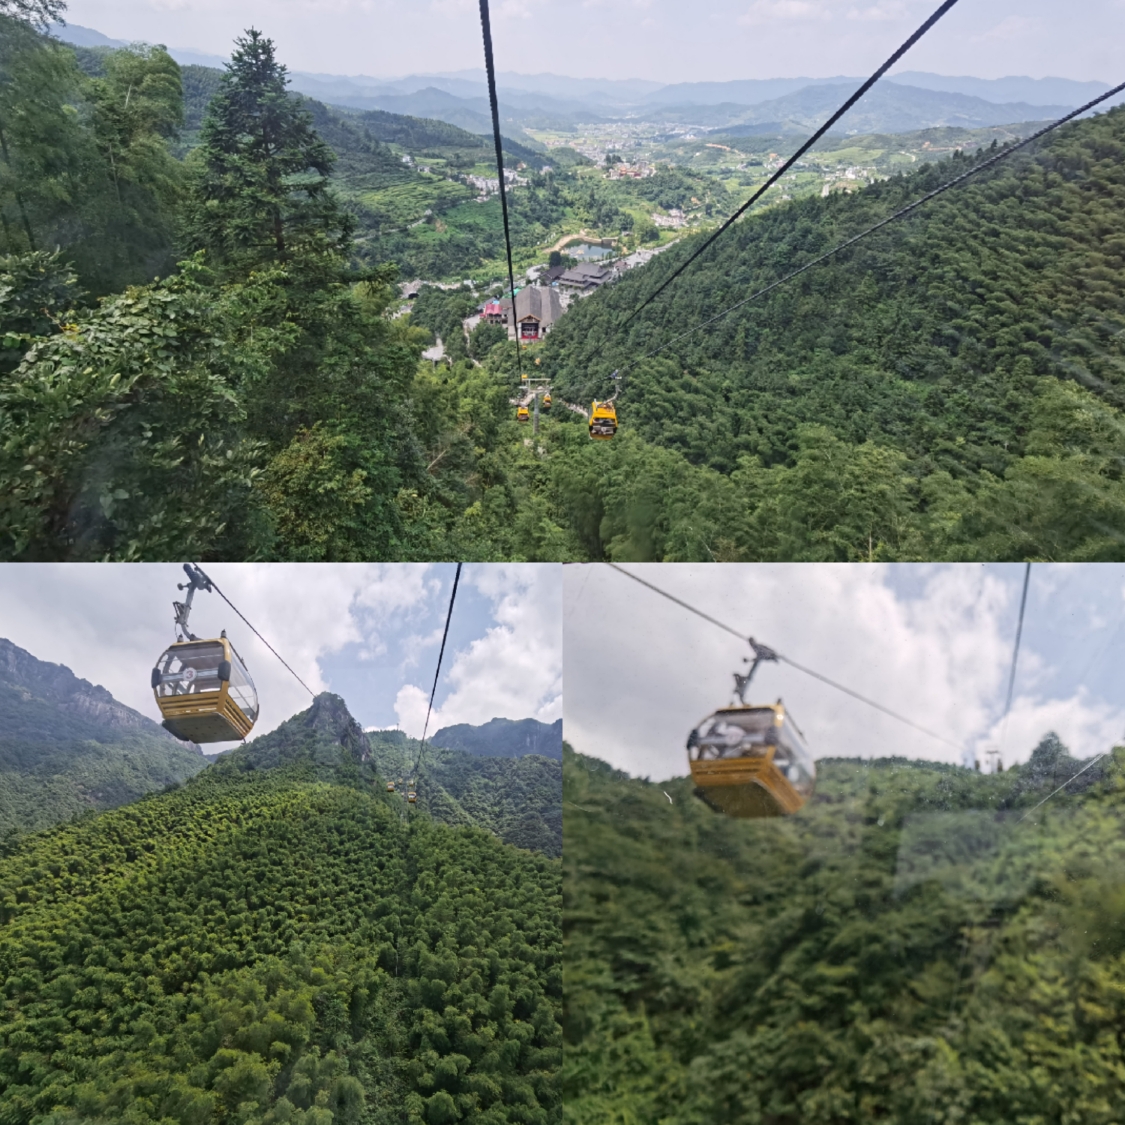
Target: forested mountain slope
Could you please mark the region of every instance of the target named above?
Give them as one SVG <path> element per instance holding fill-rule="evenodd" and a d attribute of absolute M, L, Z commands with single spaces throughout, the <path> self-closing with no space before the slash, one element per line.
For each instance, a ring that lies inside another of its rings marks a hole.
<path fill-rule="evenodd" d="M 991 776 L 939 764 L 902 760 L 822 760 L 815 795 L 802 812 L 784 820 L 736 821 L 719 816 L 694 797 L 688 778 L 654 784 L 630 778 L 593 759 L 565 750 L 564 961 L 564 1120 L 575 1125 L 615 1120 L 660 1125 L 842 1125 L 846 1122 L 1109 1124 L 1125 1117 L 1123 1022 L 1125 1018 L 1125 751 L 1119 748 L 1055 796 L 1050 793 L 1083 768 L 1049 735 L 1023 767 Z"/>
<path fill-rule="evenodd" d="M 375 731 L 368 734 L 375 763 L 382 776 L 396 779 L 400 791 L 414 776 L 417 786 L 418 805 L 436 820 L 451 824 L 470 824 L 488 829 L 509 844 L 539 851 L 554 857 L 561 855 L 563 845 L 561 803 L 562 785 L 561 761 L 530 751 L 517 757 L 491 756 L 427 743 L 423 753 L 419 743 L 397 731 Z"/>
<path fill-rule="evenodd" d="M 483 828 L 510 844 L 558 857 L 562 849 L 561 796 L 561 761 L 526 752 L 521 757 L 490 757 L 428 743 L 423 754 L 419 742 L 398 731 L 363 731 L 339 696 L 322 692 L 309 709 L 292 717 L 273 731 L 221 756 L 215 769 L 240 772 L 296 766 L 325 781 L 337 781 L 382 791 L 387 781 L 396 781 L 396 793 L 387 799 L 405 815 L 407 783 L 413 778 L 417 789 L 417 810 L 445 824 Z M 477 733 L 488 727 L 468 729 Z"/>
<path fill-rule="evenodd" d="M 208 762 L 196 745 L 180 742 L 151 720 L 115 700 L 106 689 L 78 678 L 65 666 L 44 662 L 7 640 L 0 638 L 0 836 L 44 828 L 80 813 L 123 805 L 145 794 L 182 781 L 203 769 Z"/>
<path fill-rule="evenodd" d="M 533 719 L 513 720 L 497 718 L 481 725 L 459 724 L 438 730 L 433 736 L 432 745 L 446 747 L 484 756 L 517 757 L 527 754 L 537 754 L 562 760 L 562 719 L 546 724 Z"/>
<path fill-rule="evenodd" d="M 555 1073 L 559 1064 L 561 987 L 558 862 L 502 844 L 487 832 L 435 823 L 370 782 L 356 744 L 327 754 L 327 740 L 312 732 L 292 754 L 277 747 L 272 769 L 263 754 L 231 755 L 175 791 L 22 840 L 0 864 L 0 1120 L 16 1123 L 103 1121 L 184 1123 L 434 1125 L 449 1123 L 544 1125 L 561 1120 Z"/>
<path fill-rule="evenodd" d="M 1125 507 L 1121 405 L 1125 394 L 1125 110 L 1116 110 L 1072 125 L 771 293 L 649 359 L 642 356 L 970 167 L 962 157 L 846 195 L 797 201 L 744 220 L 626 327 L 623 320 L 695 248 L 691 239 L 567 312 L 545 345 L 543 361 L 561 395 L 576 402 L 607 394 L 614 369 L 627 372 L 619 402 L 622 430 L 610 449 L 576 450 L 557 483 L 557 502 L 589 553 L 628 558 L 1121 558 Z"/>

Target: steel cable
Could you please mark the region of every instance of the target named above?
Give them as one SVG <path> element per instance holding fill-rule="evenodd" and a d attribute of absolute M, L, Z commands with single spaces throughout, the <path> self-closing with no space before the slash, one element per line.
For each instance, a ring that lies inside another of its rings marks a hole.
<path fill-rule="evenodd" d="M 774 174 L 742 205 L 668 278 L 618 326 L 622 328 L 649 304 L 705 251 L 806 153 L 843 116 L 859 101 L 884 74 L 956 4 L 959 0 L 946 0 L 851 96 Z M 482 10 L 487 0 L 481 0 Z"/>
<path fill-rule="evenodd" d="M 930 737 L 963 752 L 962 746 L 914 722 L 908 718 L 813 670 L 779 653 L 774 652 L 778 660 L 864 703 Z M 744 641 L 750 639 L 735 629 L 614 563 L 608 563 L 610 567 L 709 622 Z"/>
<path fill-rule="evenodd" d="M 309 694 L 315 698 L 315 694 L 279 654 L 238 609 L 213 581 L 202 570 L 197 564 L 192 564 L 207 581 L 210 585 L 262 642 L 269 650 L 286 668 Z"/>
<path fill-rule="evenodd" d="M 516 317 L 516 291 L 514 281 L 514 271 L 504 173 L 502 141 L 501 137 L 488 0 L 479 0 L 488 87 L 494 140 L 507 260 L 510 292 L 512 304 L 511 314 L 517 359 L 517 374 L 522 375 L 522 354 L 519 336 L 519 328 Z"/>
<path fill-rule="evenodd" d="M 621 369 L 627 371 L 676 343 L 715 323 L 737 310 L 768 294 L 781 286 L 857 243 L 871 234 L 908 215 L 929 201 L 991 167 L 1049 133 L 1115 95 L 1125 91 L 1125 83 L 1122 83 L 1014 145 L 1007 148 L 923 196 L 884 219 L 806 263 L 802 266 L 704 321 L 645 353 Z"/>
<path fill-rule="evenodd" d="M 424 753 L 427 732 L 437 688 L 456 595 L 463 563 L 457 563 L 438 659 L 421 741 L 412 776 L 416 778 Z"/>

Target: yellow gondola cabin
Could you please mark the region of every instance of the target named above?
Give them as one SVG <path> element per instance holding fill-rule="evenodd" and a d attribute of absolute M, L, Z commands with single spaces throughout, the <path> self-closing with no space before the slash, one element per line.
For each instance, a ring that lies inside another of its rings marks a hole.
<path fill-rule="evenodd" d="M 211 743 L 244 739 L 252 729 L 260 712 L 257 693 L 248 670 L 226 635 L 216 639 L 190 639 L 170 645 L 152 670 L 151 685 L 163 718 L 163 726 L 179 739 L 199 743 Z"/>
<path fill-rule="evenodd" d="M 696 786 L 696 795 L 718 811 L 737 818 L 761 818 L 788 815 L 799 811 L 811 795 L 815 784 L 815 764 L 797 727 L 780 701 L 773 705 L 734 706 L 714 712 L 693 729 L 687 744 L 691 774 Z"/>
<path fill-rule="evenodd" d="M 590 438 L 597 440 L 611 440 L 615 434 L 617 429 L 617 419 L 615 409 L 612 403 L 595 401 L 592 404 L 588 422 Z"/>
<path fill-rule="evenodd" d="M 517 421 L 522 422 L 528 422 L 530 419 L 530 413 L 527 406 L 522 405 L 517 408 Z"/>

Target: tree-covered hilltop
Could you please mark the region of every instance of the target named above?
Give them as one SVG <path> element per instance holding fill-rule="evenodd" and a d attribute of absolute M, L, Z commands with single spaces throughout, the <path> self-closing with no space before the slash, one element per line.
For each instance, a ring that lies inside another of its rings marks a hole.
<path fill-rule="evenodd" d="M 484 756 L 518 757 L 528 754 L 537 754 L 562 760 L 562 719 L 547 724 L 534 719 L 513 720 L 496 718 L 482 725 L 458 724 L 440 729 L 431 737 L 432 745 L 452 748 Z"/>
<path fill-rule="evenodd" d="M 566 748 L 564 760 L 564 1121 L 579 1125 L 615 1120 L 666 1125 L 840 1125 L 864 1122 L 1111 1124 L 1124 1116 L 1125 1018 L 1125 751 L 1119 748 L 1058 792 L 1082 767 L 1049 735 L 1025 765 L 993 776 L 909 759 L 821 761 L 815 795 L 798 815 L 780 820 L 739 821 L 721 817 L 693 796 L 690 779 L 649 784 Z"/>
<path fill-rule="evenodd" d="M 413 779 L 416 785 L 418 805 L 436 820 L 451 824 L 470 824 L 487 829 L 508 843 L 558 858 L 563 848 L 561 803 L 562 783 L 561 761 L 529 749 L 515 757 L 503 753 L 509 746 L 501 738 L 493 755 L 471 750 L 437 745 L 428 741 L 425 746 L 397 731 L 368 732 L 373 762 L 382 777 L 395 781 L 399 792 Z M 474 740 L 487 738 L 488 725 L 472 728 Z"/>
<path fill-rule="evenodd" d="M 364 731 L 351 715 L 342 697 L 326 692 L 317 696 L 311 705 L 270 732 L 220 756 L 214 768 L 227 773 L 298 767 L 321 780 L 339 782 L 381 792 L 388 781 L 397 783 L 395 795 L 388 799 L 403 813 L 407 812 L 406 794 L 413 781 L 417 796 L 416 810 L 444 824 L 482 828 L 510 844 L 558 858 L 562 850 L 561 792 L 562 778 L 561 762 L 526 749 L 520 757 L 508 756 L 507 729 L 490 732 L 498 739 L 497 758 L 473 751 L 421 743 L 399 731 Z M 489 740 L 489 723 L 482 727 L 469 727 L 469 740 L 479 744 Z"/>
<path fill-rule="evenodd" d="M 151 720 L 116 701 L 107 690 L 77 677 L 65 666 L 43 662 L 7 640 L 0 637 L 0 839 L 21 832 L 36 831 L 86 812 L 120 806 L 168 785 L 178 784 L 205 768 L 207 761 L 197 746 L 180 742 Z"/>
<path fill-rule="evenodd" d="M 0 1120 L 15 1123 L 102 1121 L 256 1125 L 358 1123 L 369 1125 L 547 1125 L 562 1119 L 556 1073 L 560 1062 L 561 954 L 559 862 L 506 844 L 480 829 L 437 824 L 365 776 L 357 740 L 326 757 L 330 737 L 306 726 L 306 737 L 267 766 L 264 757 L 230 755 L 180 787 L 117 810 L 22 839 L 0 862 Z"/>
<path fill-rule="evenodd" d="M 645 361 L 643 355 L 877 221 L 985 157 L 958 157 L 844 196 L 795 201 L 739 223 L 628 326 L 623 320 L 695 247 L 691 239 L 571 310 L 548 339 L 541 358 L 560 395 L 577 402 L 608 393 L 614 368 L 627 372 L 618 404 L 622 430 L 610 448 L 588 451 L 562 474 L 559 493 L 583 494 L 572 526 L 589 528 L 589 552 L 623 558 L 857 559 L 862 558 L 1121 558 L 1125 495 L 1120 474 L 1125 248 L 1125 111 L 1118 109 L 1067 127 L 800 277 Z"/>

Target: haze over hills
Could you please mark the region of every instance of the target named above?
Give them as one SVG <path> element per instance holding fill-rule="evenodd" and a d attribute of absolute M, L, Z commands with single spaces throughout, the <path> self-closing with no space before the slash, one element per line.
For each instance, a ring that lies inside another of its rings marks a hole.
<path fill-rule="evenodd" d="M 575 79 L 560 75 L 501 72 L 498 77 L 501 117 L 506 129 L 514 127 L 568 128 L 609 119 L 687 121 L 695 125 L 724 126 L 780 122 L 782 132 L 809 128 L 843 100 L 840 86 L 856 87 L 862 77 L 801 77 L 665 84 L 643 80 Z M 1054 78 L 1010 77 L 992 80 L 903 71 L 878 86 L 842 124 L 844 132 L 894 132 L 949 125 L 976 127 L 1044 119 L 1062 114 L 1108 88 L 1108 83 Z M 414 75 L 391 79 L 291 72 L 291 89 L 334 105 L 438 119 L 476 133 L 489 133 L 491 126 L 483 69 L 450 73 Z M 88 47 L 112 47 L 126 44 L 76 24 L 54 29 L 62 40 Z M 171 55 L 184 65 L 223 66 L 223 58 L 194 50 L 170 48 Z M 709 115 L 691 107 L 712 107 Z"/>
<path fill-rule="evenodd" d="M 171 784 L 178 784 L 205 768 L 208 762 L 197 745 L 180 742 L 156 723 L 114 699 L 107 690 L 77 677 L 65 666 L 44 662 L 7 640 L 0 638 L 0 837 L 14 831 L 35 831 L 83 812 L 116 807 Z"/>

